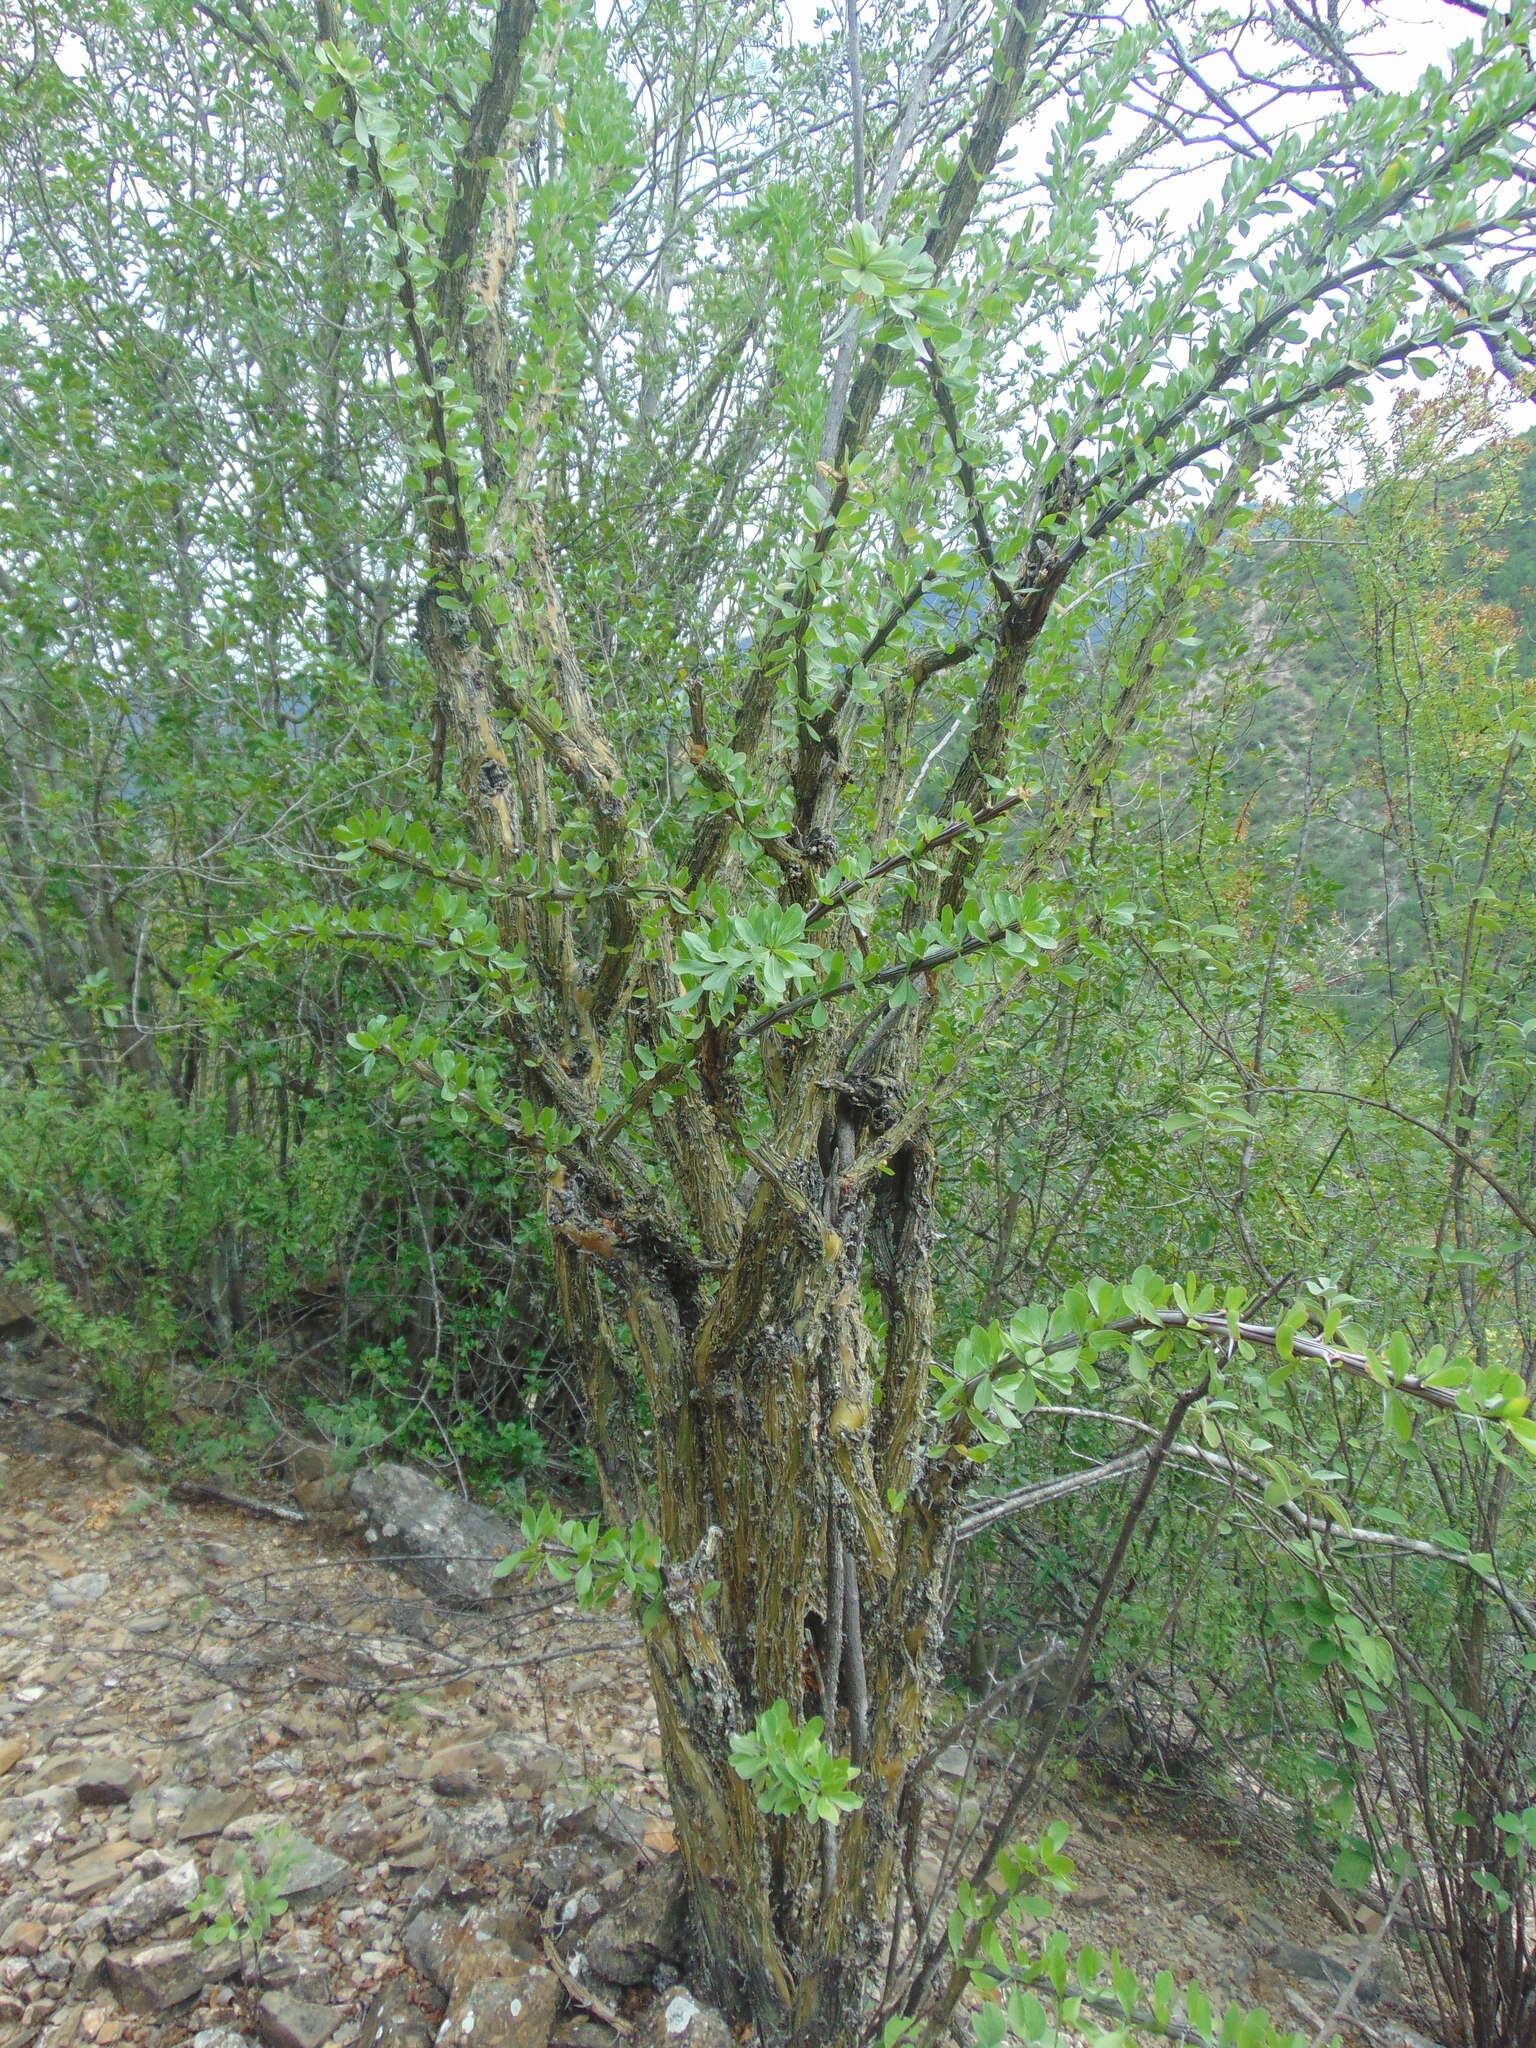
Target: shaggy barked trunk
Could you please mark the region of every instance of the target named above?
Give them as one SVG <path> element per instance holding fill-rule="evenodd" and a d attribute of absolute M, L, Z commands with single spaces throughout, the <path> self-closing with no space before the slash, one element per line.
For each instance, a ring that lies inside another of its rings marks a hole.
<path fill-rule="evenodd" d="M 864 1151 L 880 1152 L 874 1117 L 844 1095 L 816 1089 L 824 1108 L 800 1162 L 782 1160 L 758 1175 L 729 1267 L 706 1301 L 678 1302 L 638 1253 L 616 1255 L 599 1281 L 593 1260 L 556 1238 L 570 1337 L 589 1360 L 593 1414 L 615 1417 L 616 1335 L 610 1312 L 621 1303 L 651 1413 L 654 1484 L 642 1487 L 663 1545 L 664 1613 L 645 1639 L 666 1768 L 699 1945 L 695 1987 L 769 2041 L 852 2042 L 867 2018 L 886 1960 L 918 1808 L 909 1770 L 925 1750 L 938 1648 L 952 1478 L 943 1462 L 928 1466 L 922 1432 L 931 1340 L 930 1238 L 933 1160 L 925 1141 L 908 1141 L 882 1174 L 860 1172 Z M 798 1726 L 819 1715 L 827 1748 L 856 1765 L 859 1805 L 833 1822 L 805 1812 L 770 1814 L 735 1766 L 732 1743 L 781 1700 Z M 638 1445 L 608 1467 L 640 1469 Z M 880 1302 L 873 1329 L 865 1290 Z"/>

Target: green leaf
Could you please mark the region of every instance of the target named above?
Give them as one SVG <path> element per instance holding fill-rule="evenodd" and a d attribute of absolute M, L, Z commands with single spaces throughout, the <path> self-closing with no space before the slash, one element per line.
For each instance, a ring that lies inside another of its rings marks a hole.
<path fill-rule="evenodd" d="M 1351 1891 L 1360 1889 L 1371 1880 L 1374 1866 L 1370 1853 L 1362 1845 L 1343 1848 L 1335 1858 L 1331 1871 L 1331 1881 L 1342 1890 Z"/>

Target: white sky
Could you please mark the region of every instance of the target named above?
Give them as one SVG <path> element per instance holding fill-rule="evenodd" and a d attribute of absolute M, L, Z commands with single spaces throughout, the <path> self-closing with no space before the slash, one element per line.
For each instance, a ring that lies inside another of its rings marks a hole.
<path fill-rule="evenodd" d="M 1480 22 L 1444 0 L 1344 0 L 1341 24 L 1349 41 L 1359 36 L 1356 52 L 1368 77 L 1390 91 L 1409 91 L 1429 66 L 1442 64 L 1451 50 L 1479 36 Z M 1165 187 L 1158 200 L 1173 219 L 1190 218 L 1219 191 L 1226 165 L 1217 159 L 1201 165 L 1189 165 L 1173 187 Z M 841 34 L 842 0 L 782 0 L 781 20 L 788 37 L 822 40 Z M 89 63 L 85 46 L 75 35 L 66 32 L 55 48 L 56 60 L 68 76 L 81 76 Z M 1397 385 L 1381 385 L 1377 403 L 1388 406 Z M 936 17 L 941 0 L 930 0 Z"/>
<path fill-rule="evenodd" d="M 1447 4 L 1430 4 L 1430 0 L 1381 0 L 1381 4 L 1363 5 L 1358 0 L 1346 10 L 1346 19 L 1373 24 L 1365 46 L 1371 57 L 1370 74 L 1389 89 L 1400 90 L 1413 83 L 1423 70 L 1476 31 L 1475 19 Z M 793 34 L 813 36 L 818 18 L 828 18 L 827 0 L 785 0 L 784 20 Z M 86 48 L 79 38 L 66 32 L 54 50 L 57 63 L 68 76 L 81 76 L 86 66 Z"/>

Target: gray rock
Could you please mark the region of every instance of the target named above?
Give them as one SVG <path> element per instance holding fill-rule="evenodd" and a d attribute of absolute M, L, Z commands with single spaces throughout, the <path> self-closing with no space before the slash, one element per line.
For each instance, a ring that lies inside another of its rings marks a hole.
<path fill-rule="evenodd" d="M 330 1965 L 324 1955 L 308 1949 L 293 1949 L 280 1946 L 264 1950 L 260 1958 L 260 1981 L 264 1988 L 284 1991 L 293 1999 L 315 2005 L 326 2005 L 332 1996 L 332 1975 Z"/>
<path fill-rule="evenodd" d="M 36 2048 L 75 2048 L 82 2038 L 79 2010 L 45 1999 L 34 2003 L 27 2015 L 28 2021 L 35 2021 L 41 2026 L 36 2038 Z"/>
<path fill-rule="evenodd" d="M 454 1995 L 462 1995 L 469 1985 L 491 1976 L 515 1978 L 541 1958 L 524 1925 L 513 1915 L 490 1906 L 476 1906 L 464 1914 L 452 1939 L 452 1953 L 449 1963 L 449 1988 Z"/>
<path fill-rule="evenodd" d="M 651 1981 L 659 1963 L 681 1963 L 684 1954 L 686 1897 L 681 1859 L 670 1855 L 643 1871 L 625 1895 L 593 1924 L 583 1947 L 591 1971 L 610 1983 L 628 1987 Z"/>
<path fill-rule="evenodd" d="M 214 2026 L 199 2030 L 192 2038 L 192 2048 L 250 2048 L 248 2037 L 229 2026 Z"/>
<path fill-rule="evenodd" d="M 270 1836 L 282 1836 L 290 1828 L 282 1813 L 257 1807 L 229 1822 L 223 1831 L 224 1839 L 232 1843 L 257 1843 Z"/>
<path fill-rule="evenodd" d="M 251 1725 L 236 1694 L 226 1692 L 204 1703 L 192 1715 L 180 1740 L 190 1747 L 183 1766 L 189 1774 L 207 1775 L 217 1783 L 226 1783 L 249 1763 L 251 1754 Z"/>
<path fill-rule="evenodd" d="M 493 1747 L 505 1760 L 511 1784 L 531 1797 L 537 1797 L 551 1790 L 563 1780 L 579 1777 L 577 1765 L 559 1750 L 546 1743 L 493 1742 Z"/>
<path fill-rule="evenodd" d="M 652 1822 L 652 1816 L 622 1802 L 606 1798 L 598 1801 L 595 1814 L 590 1825 L 597 1836 L 612 1848 L 627 1854 L 635 1854 L 643 1848 L 646 1833 Z"/>
<path fill-rule="evenodd" d="M 354 1798 L 346 1801 L 335 1812 L 326 1831 L 326 1843 L 352 1863 L 368 1862 L 376 1858 L 383 1841 L 383 1830 L 364 1799 Z"/>
<path fill-rule="evenodd" d="M 310 2003 L 280 1991 L 272 1991 L 262 1997 L 256 2009 L 256 2027 L 261 2040 L 270 2048 L 323 2048 L 345 2018 L 345 2009 Z"/>
<path fill-rule="evenodd" d="M 150 1880 L 135 1884 L 119 1898 L 107 1905 L 108 1923 L 113 1940 L 124 1944 L 136 1941 L 186 1907 L 200 1890 L 200 1880 L 196 1863 L 189 1859 Z"/>
<path fill-rule="evenodd" d="M 199 1761 L 215 1786 L 228 1789 L 251 1762 L 252 1738 L 248 1728 L 237 1724 L 207 1738 L 200 1748 Z"/>
<path fill-rule="evenodd" d="M 364 1517 L 364 1539 L 375 1558 L 394 1565 L 422 1589 L 450 1605 L 484 1607 L 508 1592 L 508 1583 L 492 1577 L 494 1563 L 523 1544 L 520 1533 L 500 1517 L 447 1491 L 423 1474 L 403 1465 L 388 1463 L 352 1475 L 349 1497 Z"/>
<path fill-rule="evenodd" d="M 48 1586 L 46 1595 L 49 1606 L 56 1611 L 62 1611 L 89 1604 L 105 1595 L 110 1585 L 109 1574 L 99 1571 L 87 1571 L 53 1582 Z"/>
<path fill-rule="evenodd" d="M 108 1957 L 104 1968 L 108 1983 L 124 2010 L 148 2015 L 182 2003 L 198 1994 L 207 1982 L 236 1974 L 240 1966 L 240 1954 L 198 1948 L 188 1941 L 154 1944 L 131 1955 Z"/>
<path fill-rule="evenodd" d="M 94 1392 L 78 1375 L 68 1368 L 43 1364 L 31 1364 L 0 1353 L 0 1396 L 52 1418 L 61 1418 L 90 1413 L 94 1403 Z M 0 1322 L 9 1322 L 6 1299 L 0 1297 Z"/>
<path fill-rule="evenodd" d="M 542 1847 L 523 1858 L 521 1865 L 525 1889 L 534 1892 L 541 1886 L 553 1897 L 568 1897 L 573 1893 L 600 1883 L 610 1875 L 627 1876 L 633 1870 L 634 1857 L 628 1853 L 621 1857 L 586 1838 L 575 1843 Z"/>
<path fill-rule="evenodd" d="M 307 1516 L 317 1519 L 331 1519 L 345 1523 L 350 1518 L 349 1501 L 349 1483 L 345 1473 L 334 1471 L 314 1479 L 295 1478 L 292 1486 L 295 1502 Z"/>
<path fill-rule="evenodd" d="M 559 1906 L 557 1915 L 561 1934 L 567 1936 L 584 1934 L 604 1910 L 604 1898 L 596 1888 L 588 1887 L 567 1896 Z"/>
<path fill-rule="evenodd" d="M 33 1794 L 25 1794 L 0 1803 L 0 1869 L 19 1866 L 28 1862 L 53 1840 L 76 1805 L 73 1789 L 61 1787 L 51 1787 Z"/>
<path fill-rule="evenodd" d="M 244 1718 L 244 1710 L 237 1694 L 232 1691 L 225 1691 L 205 1700 L 195 1708 L 187 1720 L 185 1734 L 189 1740 L 197 1742 Z"/>
<path fill-rule="evenodd" d="M 81 1805 L 97 1807 L 128 1803 L 141 1788 L 141 1775 L 131 1760 L 117 1757 L 105 1757 L 93 1761 L 85 1766 L 76 1780 L 74 1789 Z"/>
<path fill-rule="evenodd" d="M 252 1861 L 259 1872 L 265 1875 L 277 1862 L 281 1895 L 293 1903 L 312 1903 L 334 1894 L 354 1875 L 348 1861 L 306 1838 L 274 1831 L 253 1841 Z"/>
<path fill-rule="evenodd" d="M 108 1951 L 100 1941 L 91 1940 L 77 1952 L 69 1986 L 70 1997 L 75 2000 L 85 2000 L 104 1980 Z"/>
<path fill-rule="evenodd" d="M 514 1809 L 499 1795 L 470 1800 L 456 1800 L 448 1804 L 430 1804 L 426 1817 L 430 1835 L 455 1867 L 502 1858 L 530 1839 L 532 1831 L 524 1808 Z"/>
<path fill-rule="evenodd" d="M 397 1978 L 386 1984 L 377 1992 L 364 2013 L 356 2048 L 432 2048 L 434 2030 L 420 2009 L 411 2003 L 404 1987 Z"/>
<path fill-rule="evenodd" d="M 430 1778 L 430 1788 L 437 1797 L 450 1800 L 471 1798 L 483 1789 L 477 1776 L 471 1772 L 435 1771 Z"/>
<path fill-rule="evenodd" d="M 597 1796 L 584 1784 L 578 1783 L 558 1787 L 544 1797 L 540 1805 L 540 1832 L 547 1840 L 558 1843 L 571 1841 L 595 1828 L 598 1804 Z"/>
<path fill-rule="evenodd" d="M 456 1740 L 432 1752 L 428 1760 L 429 1780 L 434 1791 L 441 1791 L 441 1780 L 451 1780 L 455 1789 L 452 1796 L 463 1796 L 463 1788 L 466 1784 L 488 1790 L 504 1782 L 508 1774 L 505 1766 L 486 1742 Z"/>
<path fill-rule="evenodd" d="M 1336 1993 L 1342 1991 L 1352 1982 L 1361 1955 L 1306 1947 L 1287 1938 L 1280 1941 L 1269 1951 L 1267 1960 L 1275 1967 L 1297 1977 L 1323 1984 Z M 1355 1994 L 1362 2002 L 1371 2003 L 1380 1995 L 1381 1987 L 1374 1957 L 1368 1957 Z"/>
<path fill-rule="evenodd" d="M 471 1984 L 492 1976 L 514 1977 L 535 1959 L 535 1951 L 523 1925 L 516 1917 L 489 1907 L 476 1907 L 461 1915 L 445 1907 L 434 1907 L 416 1915 L 406 1926 L 401 1942 L 408 1961 L 423 1976 L 451 1995 L 461 1995 Z"/>
<path fill-rule="evenodd" d="M 680 1987 L 658 2001 L 634 2038 L 634 2048 L 733 2048 L 734 2037 L 728 2022 L 716 2009 L 699 2004 L 685 1988 Z"/>
<path fill-rule="evenodd" d="M 24 1911 L 7 1921 L 0 1933 L 0 1953 L 27 1958 L 34 1957 L 40 1952 L 47 1937 L 47 1928 L 44 1922 L 27 1917 Z"/>
<path fill-rule="evenodd" d="M 416 1972 L 444 1990 L 448 1987 L 452 1936 L 457 1926 L 457 1914 L 445 1907 L 429 1907 L 417 1913 L 405 1926 L 402 1937 L 402 1946 L 407 1961 Z"/>
<path fill-rule="evenodd" d="M 561 1988 L 553 1972 L 542 1964 L 532 1963 L 522 1966 L 516 1975 L 479 1978 L 457 1993 L 436 2037 L 442 2048 L 546 2048 L 560 2004 Z"/>
<path fill-rule="evenodd" d="M 175 1832 L 175 1840 L 180 1843 L 220 1836 L 227 1827 L 252 1809 L 254 1802 L 253 1794 L 242 1788 L 231 1790 L 203 1790 L 193 1798 Z"/>

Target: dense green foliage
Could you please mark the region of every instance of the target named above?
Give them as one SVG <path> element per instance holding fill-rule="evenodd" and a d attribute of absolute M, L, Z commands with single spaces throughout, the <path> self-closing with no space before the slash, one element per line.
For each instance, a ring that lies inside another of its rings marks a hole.
<path fill-rule="evenodd" d="M 1533 1345 L 1528 1264 L 1533 1220 L 1531 722 L 1530 442 L 1500 434 L 1508 415 L 1475 380 L 1431 401 L 1402 401 L 1388 429 L 1336 414 L 1232 562 L 1208 632 L 1222 653 L 1125 778 L 1094 849 L 1145 910 L 1109 974 L 1040 1008 L 955 1107 L 983 1132 L 951 1217 L 957 1320 L 1139 1261 L 1246 1275 L 1261 1294 L 1308 1285 L 1372 1324 L 1528 1371 Z M 1140 1540 L 1102 1668 L 1142 1674 L 1111 1709 L 1111 1762 L 1178 1775 L 1240 1756 L 1297 1796 L 1345 1882 L 1359 1882 L 1407 1843 L 1439 1871 L 1438 1910 L 1492 1928 L 1519 1897 L 1527 1847 L 1513 1826 L 1529 1761 L 1530 1616 L 1490 1666 L 1469 1620 L 1467 1558 L 1499 1590 L 1526 1586 L 1536 1554 L 1529 1483 L 1494 1457 L 1419 1439 L 1406 1414 L 1383 1440 L 1336 1388 L 1270 1379 L 1256 1405 L 1207 1434 L 1208 1466 L 1172 1477 Z M 985 1647 L 1072 1626 L 1120 1515 L 1114 1498 L 1071 1496 L 978 1538 L 956 1620 Z M 1111 1457 L 1128 1388 L 1111 1378 L 1089 1395 L 1067 1394 L 1012 1476 L 1021 1482 Z M 1476 1812 L 1479 1774 L 1493 1770 L 1515 1815 Z M 1355 1546 L 1319 1541 L 1323 1528 L 1351 1522 L 1369 1531 Z"/>
<path fill-rule="evenodd" d="M 393 789 L 421 796 L 420 667 L 409 640 L 409 548 L 391 442 L 384 329 L 360 312 L 365 280 L 338 238 L 318 305 L 302 282 L 312 251 L 302 193 L 281 200 L 262 163 L 278 132 L 228 135 L 191 170 L 143 138 L 162 133 L 178 24 L 146 15 L 92 41 L 89 74 L 72 80 L 45 61 L 24 68 L 8 110 L 4 472 L 6 671 L 0 702 L 0 955 L 7 1104 L 0 1126 L 0 1203 L 29 1273 L 47 1272 L 85 1316 L 66 1333 L 104 1360 L 122 1418 L 143 1427 L 175 1401 L 177 1361 L 228 1376 L 237 1417 L 241 1382 L 296 1362 L 285 1396 L 316 1388 L 379 1441 L 467 1462 L 484 1481 L 519 1470 L 538 1443 L 523 1414 L 549 1336 L 524 1201 L 482 1151 L 416 1116 L 382 1118 L 356 1085 L 345 1031 L 388 987 L 367 961 L 290 962 L 214 992 L 191 987 L 213 929 L 321 892 L 337 902 L 332 832 L 348 811 Z M 101 214 L 81 214 L 81 192 L 110 193 Z"/>

